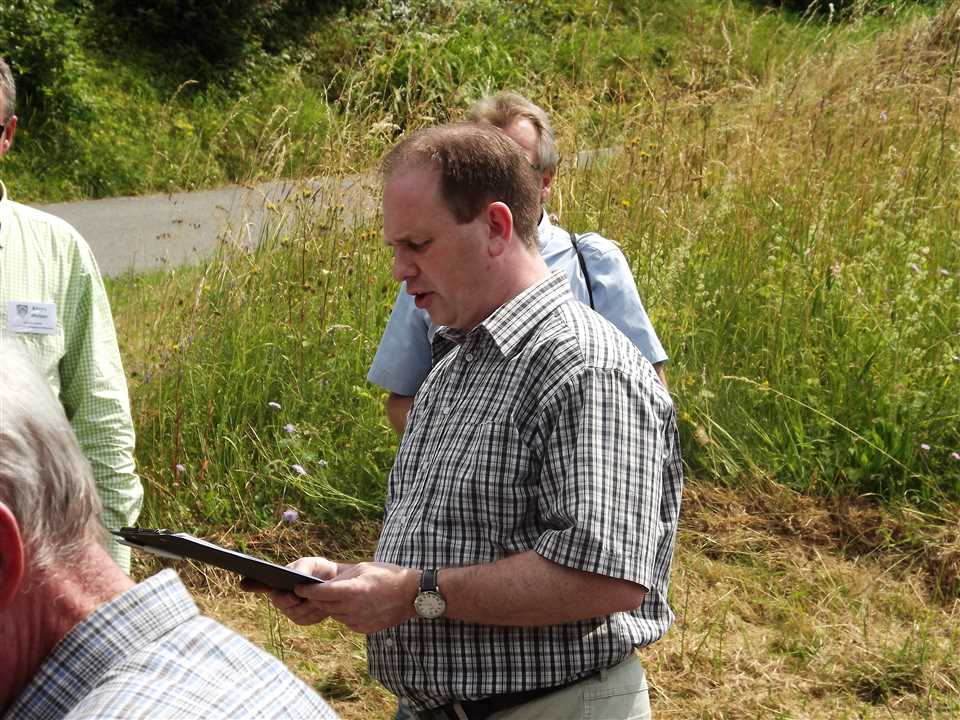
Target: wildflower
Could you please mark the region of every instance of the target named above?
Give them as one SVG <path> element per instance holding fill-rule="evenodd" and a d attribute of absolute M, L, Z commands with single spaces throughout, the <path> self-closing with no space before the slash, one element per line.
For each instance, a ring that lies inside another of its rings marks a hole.
<path fill-rule="evenodd" d="M 924 443 L 920 443 L 920 449 L 923 451 L 929 451 L 931 448 L 930 444 Z"/>
<path fill-rule="evenodd" d="M 941 267 L 939 271 L 941 275 L 945 277 L 949 277 L 950 276 L 950 272 L 946 269 Z"/>
<path fill-rule="evenodd" d="M 286 433 L 291 435 L 295 433 L 296 429 L 294 425 L 293 425 L 289 423 L 283 427 L 283 429 Z"/>
<path fill-rule="evenodd" d="M 294 464 L 290 466 L 294 472 L 301 476 L 306 476 L 307 472 L 303 466 L 299 464 Z"/>
<path fill-rule="evenodd" d="M 284 523 L 288 524 L 292 524 L 297 522 L 299 518 L 299 514 L 294 508 L 288 508 L 282 512 L 282 519 Z"/>
<path fill-rule="evenodd" d="M 268 401 L 267 406 L 275 410 L 279 410 L 281 409 L 281 405 L 277 402 L 273 401 Z"/>
<path fill-rule="evenodd" d="M 621 205 L 625 208 L 629 208 L 631 205 L 631 201 L 625 198 L 621 201 Z"/>
<path fill-rule="evenodd" d="M 919 273 L 921 269 L 920 268 L 916 263 L 910 263 L 909 268 L 910 266 L 910 269 L 917 273 Z"/>
<path fill-rule="evenodd" d="M 178 474 L 184 473 L 186 471 L 186 467 L 182 464 L 178 463 L 175 465 L 175 469 Z"/>
<path fill-rule="evenodd" d="M 950 456 L 951 458 L 952 459 L 956 461 L 960 461 L 960 452 L 959 452 L 953 451 Z"/>
<path fill-rule="evenodd" d="M 317 463 L 319 467 L 324 468 L 328 466 L 328 462 L 325 460 L 321 459 Z"/>
<path fill-rule="evenodd" d="M 882 110 L 880 113 L 880 118 L 881 122 L 886 123 L 887 123 L 888 119 L 888 115 L 886 111 Z"/>

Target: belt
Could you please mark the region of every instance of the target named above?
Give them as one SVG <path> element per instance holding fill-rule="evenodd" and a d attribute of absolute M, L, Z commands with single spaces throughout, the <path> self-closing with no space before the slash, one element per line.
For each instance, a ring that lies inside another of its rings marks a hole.
<path fill-rule="evenodd" d="M 450 703 L 426 710 L 421 711 L 416 714 L 417 720 L 485 720 L 494 713 L 526 703 L 566 688 L 594 676 L 594 673 L 563 684 L 554 686 L 510 693 L 497 694 L 476 700 L 466 700 Z M 462 711 L 462 716 L 458 710 Z"/>

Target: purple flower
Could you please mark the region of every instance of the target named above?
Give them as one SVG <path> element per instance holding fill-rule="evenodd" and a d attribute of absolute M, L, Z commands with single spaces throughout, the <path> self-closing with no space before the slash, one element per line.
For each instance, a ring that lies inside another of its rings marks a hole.
<path fill-rule="evenodd" d="M 295 433 L 296 429 L 294 425 L 289 423 L 283 427 L 283 429 L 286 433 L 291 435 Z"/>
<path fill-rule="evenodd" d="M 268 401 L 267 406 L 275 410 L 279 410 L 281 409 L 281 405 L 277 402 L 273 401 Z"/>
<path fill-rule="evenodd" d="M 922 451 L 928 451 L 932 448 L 929 444 L 925 443 L 920 443 L 920 446 L 919 446 Z"/>
<path fill-rule="evenodd" d="M 950 276 L 950 272 L 946 269 L 941 267 L 939 271 L 941 275 L 945 277 L 949 277 Z"/>
<path fill-rule="evenodd" d="M 178 463 L 175 465 L 175 469 L 178 474 L 183 473 L 186 471 L 186 467 L 182 464 Z"/>
<path fill-rule="evenodd" d="M 294 472 L 301 476 L 307 475 L 307 471 L 302 465 L 298 464 L 294 464 L 290 466 Z"/>
<path fill-rule="evenodd" d="M 915 272 L 918 273 L 921 271 L 920 267 L 915 263 L 910 263 L 909 267 Z"/>
<path fill-rule="evenodd" d="M 299 518 L 299 514 L 294 508 L 288 508 L 282 512 L 282 518 L 283 522 L 288 524 L 292 524 L 297 522 Z"/>

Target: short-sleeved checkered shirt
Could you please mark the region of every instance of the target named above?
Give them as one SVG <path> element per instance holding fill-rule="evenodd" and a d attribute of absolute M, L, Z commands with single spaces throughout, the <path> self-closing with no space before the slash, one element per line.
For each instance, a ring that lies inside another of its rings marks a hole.
<path fill-rule="evenodd" d="M 273 718 L 312 720 L 333 719 L 337 717 L 321 698 L 287 670 L 281 662 L 218 623 L 199 614 L 190 596 L 172 570 L 164 570 L 107 603 L 70 631 L 45 660 L 32 679 L 4 716 L 4 720 L 142 720 Z"/>
<path fill-rule="evenodd" d="M 648 589 L 643 605 L 634 611 L 568 624 L 535 628 L 479 625 L 450 620 L 412 620 L 369 636 L 368 656 L 371 673 L 418 710 L 457 700 L 558 685 L 620 662 L 635 649 L 659 639 L 675 619 L 666 599 L 682 489 L 680 449 L 672 401 L 649 363 L 620 331 L 571 296 L 564 275 L 555 274 L 506 303 L 469 333 L 441 329 L 433 349 L 440 359 L 416 397 L 390 478 L 386 514 L 375 559 L 417 569 L 486 564 L 530 549 L 561 565 L 638 583 Z M 456 343 L 445 355 L 442 341 Z"/>
<path fill-rule="evenodd" d="M 128 392 L 107 295 L 92 253 L 83 239 L 66 221 L 9 200 L 0 182 L 0 338 L 15 338 L 37 365 L 61 401 L 84 454 L 90 464 L 103 506 L 103 524 L 109 528 L 133 525 L 140 512 L 143 490 L 134 468 L 134 435 Z M 17 323 L 17 308 L 29 313 L 35 309 L 52 312 L 50 327 L 39 326 L 27 329 Z M 107 549 L 125 570 L 129 570 L 129 550 L 111 538 Z"/>

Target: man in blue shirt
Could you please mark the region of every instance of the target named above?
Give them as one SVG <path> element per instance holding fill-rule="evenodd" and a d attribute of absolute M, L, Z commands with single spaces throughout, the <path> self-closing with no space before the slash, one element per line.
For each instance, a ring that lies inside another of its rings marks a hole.
<path fill-rule="evenodd" d="M 591 306 L 624 333 L 653 365 L 661 381 L 666 384 L 663 369 L 667 357 L 642 304 L 628 264 L 618 245 L 595 233 L 576 236 L 552 224 L 544 210 L 539 225 L 539 251 L 550 270 L 566 272 L 575 298 Z M 402 434 L 414 396 L 432 368 L 431 343 L 437 328 L 425 311 L 416 308 L 412 297 L 402 285 L 367 378 L 389 392 L 386 406 L 388 418 L 397 432 Z M 526 98 L 515 93 L 505 92 L 480 100 L 470 113 L 469 120 L 489 123 L 499 128 L 520 146 L 529 161 L 541 176 L 541 203 L 546 202 L 557 167 L 558 158 L 553 131 L 545 112 Z"/>

